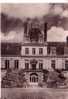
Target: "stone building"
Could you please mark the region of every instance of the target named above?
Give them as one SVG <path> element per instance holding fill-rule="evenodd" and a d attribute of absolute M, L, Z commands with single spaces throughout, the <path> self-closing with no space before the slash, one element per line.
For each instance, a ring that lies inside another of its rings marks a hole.
<path fill-rule="evenodd" d="M 2 42 L 1 45 L 1 65 L 2 77 L 3 75 L 6 71 L 6 70 L 10 68 L 13 69 L 23 69 L 26 78 L 30 84 L 38 84 L 38 82 L 42 82 L 44 78 L 43 75 L 44 77 L 44 72 L 45 70 L 52 71 L 54 69 L 60 69 L 65 71 L 66 70 L 67 72 L 68 68 L 68 36 L 67 38 L 67 42 L 47 42 L 47 23 L 44 23 L 42 28 L 40 24 L 40 23 L 34 20 L 35 21 L 33 21 L 29 23 L 25 22 L 24 27 L 24 40 L 20 43 L 10 43 Z"/>

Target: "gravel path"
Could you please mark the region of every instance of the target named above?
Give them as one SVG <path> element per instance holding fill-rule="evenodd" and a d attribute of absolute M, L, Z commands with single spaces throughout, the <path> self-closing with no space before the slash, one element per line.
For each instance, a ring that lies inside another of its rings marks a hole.
<path fill-rule="evenodd" d="M 44 88 L 26 88 L 28 89 L 24 88 L 4 88 L 6 89 L 2 88 L 1 93 L 1 99 L 68 99 L 68 89 L 58 89 Z"/>

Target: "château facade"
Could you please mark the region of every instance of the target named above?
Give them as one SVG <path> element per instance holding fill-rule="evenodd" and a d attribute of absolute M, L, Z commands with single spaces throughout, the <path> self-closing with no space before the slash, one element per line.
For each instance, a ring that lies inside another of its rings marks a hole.
<path fill-rule="evenodd" d="M 2 76 L 6 70 L 9 69 L 23 69 L 24 74 L 25 72 L 25 77 L 30 84 L 35 83 L 33 84 L 37 84 L 39 82 L 43 82 L 44 76 L 44 72 L 45 70 L 52 71 L 54 69 L 60 69 L 66 71 L 64 70 L 68 70 L 68 38 L 67 36 L 67 41 L 65 42 L 48 42 L 47 39 L 47 23 L 43 23 L 41 26 L 40 23 L 34 20 L 35 21 L 29 22 L 30 23 L 25 22 L 24 27 L 24 38 L 22 42 L 20 43 L 10 43 L 2 42 L 1 45 L 1 66 Z M 43 26 L 42 28 L 40 27 Z"/>

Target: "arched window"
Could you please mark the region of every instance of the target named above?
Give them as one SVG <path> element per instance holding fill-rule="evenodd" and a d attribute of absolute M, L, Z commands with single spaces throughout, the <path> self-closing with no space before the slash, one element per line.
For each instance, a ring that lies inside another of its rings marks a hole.
<path fill-rule="evenodd" d="M 32 73 L 31 75 L 30 73 L 30 82 L 34 83 L 38 82 L 38 75 L 36 73 Z"/>

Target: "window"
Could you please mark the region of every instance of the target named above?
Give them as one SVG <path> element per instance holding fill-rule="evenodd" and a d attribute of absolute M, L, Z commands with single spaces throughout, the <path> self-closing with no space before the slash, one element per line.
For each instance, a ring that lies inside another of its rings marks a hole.
<path fill-rule="evenodd" d="M 35 48 L 32 48 L 32 54 L 35 54 Z"/>
<path fill-rule="evenodd" d="M 50 51 L 51 49 L 51 53 L 52 55 L 56 55 L 56 47 L 51 47 Z"/>
<path fill-rule="evenodd" d="M 32 73 L 31 75 L 30 73 L 30 82 L 34 82 L 32 83 L 38 82 L 38 75 L 36 73 Z"/>
<path fill-rule="evenodd" d="M 36 64 L 32 64 L 32 70 L 36 70 Z"/>
<path fill-rule="evenodd" d="M 28 71 L 29 67 L 29 63 L 26 62 L 25 65 L 25 69 L 27 69 Z"/>
<path fill-rule="evenodd" d="M 39 54 L 43 54 L 43 48 L 39 48 Z"/>
<path fill-rule="evenodd" d="M 5 60 L 5 69 L 9 69 L 9 60 Z"/>
<path fill-rule="evenodd" d="M 18 69 L 19 65 L 19 61 L 17 60 L 15 60 L 15 69 Z"/>
<path fill-rule="evenodd" d="M 57 45 L 56 51 L 57 55 L 64 55 L 64 46 L 60 45 L 58 47 Z"/>
<path fill-rule="evenodd" d="M 43 63 L 39 63 L 39 69 L 43 69 Z"/>
<path fill-rule="evenodd" d="M 25 54 L 29 54 L 29 48 L 25 48 Z"/>
<path fill-rule="evenodd" d="M 51 62 L 51 66 L 54 70 L 55 68 L 55 60 L 52 60 Z"/>
<path fill-rule="evenodd" d="M 68 60 L 66 60 L 65 63 L 65 69 L 68 70 Z"/>

